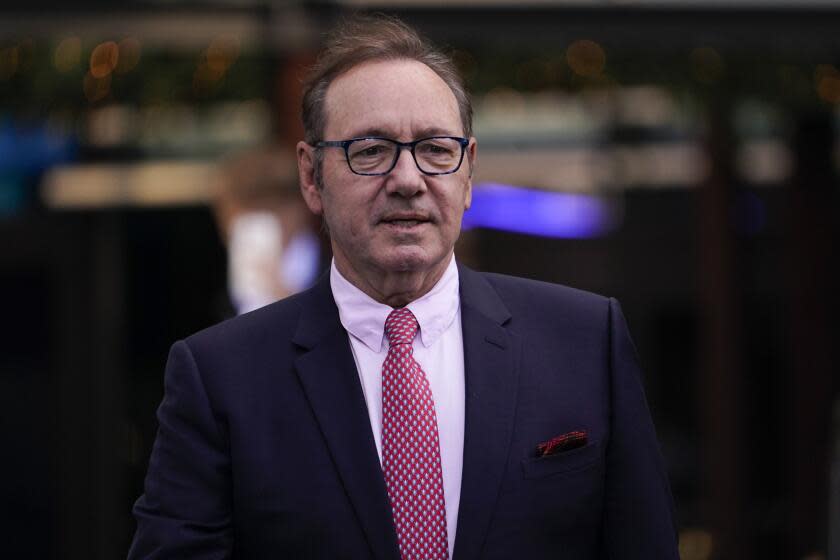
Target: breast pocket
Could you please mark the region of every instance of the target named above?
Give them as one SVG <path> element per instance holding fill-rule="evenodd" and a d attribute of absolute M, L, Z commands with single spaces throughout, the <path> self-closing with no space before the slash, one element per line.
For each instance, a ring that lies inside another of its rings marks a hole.
<path fill-rule="evenodd" d="M 521 464 L 525 478 L 534 479 L 555 476 L 569 476 L 602 465 L 603 457 L 600 442 L 590 442 L 587 446 L 543 457 L 532 457 L 524 459 Z"/>

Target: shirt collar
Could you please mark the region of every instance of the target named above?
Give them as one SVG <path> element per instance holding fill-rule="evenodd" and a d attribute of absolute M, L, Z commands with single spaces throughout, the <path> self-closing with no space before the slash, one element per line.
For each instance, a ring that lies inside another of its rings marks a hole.
<path fill-rule="evenodd" d="M 377 302 L 343 277 L 337 268 L 333 259 L 330 271 L 330 282 L 332 293 L 337 305 L 342 326 L 350 333 L 375 352 L 381 352 L 387 345 L 384 334 L 385 321 L 392 310 L 390 306 Z M 452 325 L 460 305 L 458 269 L 453 255 L 442 276 L 429 292 L 407 305 L 417 319 L 420 329 L 420 340 L 425 347 L 429 347 Z"/>

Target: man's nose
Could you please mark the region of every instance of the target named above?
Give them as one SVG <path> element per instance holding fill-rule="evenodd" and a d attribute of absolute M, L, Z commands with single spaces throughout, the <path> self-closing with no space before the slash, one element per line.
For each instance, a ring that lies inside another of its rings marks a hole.
<path fill-rule="evenodd" d="M 395 165 L 391 172 L 386 175 L 386 189 L 389 194 L 394 193 L 406 197 L 412 197 L 426 191 L 425 175 L 419 170 L 411 153 L 410 147 L 400 147 Z"/>

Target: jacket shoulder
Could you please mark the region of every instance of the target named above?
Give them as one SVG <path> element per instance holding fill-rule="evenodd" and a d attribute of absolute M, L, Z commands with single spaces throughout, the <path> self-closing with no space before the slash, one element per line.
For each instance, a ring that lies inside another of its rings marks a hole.
<path fill-rule="evenodd" d="M 527 307 L 562 306 L 582 311 L 587 310 L 604 310 L 609 304 L 609 298 L 602 295 L 560 284 L 496 273 L 478 273 L 488 281 L 503 301 L 511 307 L 512 312 L 514 308 Z"/>
<path fill-rule="evenodd" d="M 510 317 L 509 328 L 521 334 L 537 329 L 545 329 L 552 332 L 567 332 L 571 329 L 583 333 L 606 333 L 610 324 L 611 298 L 563 285 L 495 273 L 474 273 L 495 293 Z"/>
<path fill-rule="evenodd" d="M 290 340 L 294 333 L 302 309 L 301 294 L 296 294 L 247 313 L 226 320 L 203 329 L 187 337 L 185 341 L 191 348 L 203 351 L 209 351 L 234 348 L 254 348 L 263 345 L 275 345 L 282 340 Z"/>

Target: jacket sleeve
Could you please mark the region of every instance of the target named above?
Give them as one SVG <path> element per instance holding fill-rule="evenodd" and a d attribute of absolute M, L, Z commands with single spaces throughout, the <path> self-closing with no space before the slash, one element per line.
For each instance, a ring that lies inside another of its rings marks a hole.
<path fill-rule="evenodd" d="M 218 559 L 231 557 L 233 545 L 230 470 L 228 444 L 223 427 L 214 413 L 194 357 L 186 342 L 178 341 L 171 349 L 165 373 L 165 394 L 157 414 L 159 427 L 151 456 L 143 494 L 135 504 L 133 512 L 137 522 L 136 534 L 128 555 L 129 559 L 160 559 L 171 558 Z"/>
<path fill-rule="evenodd" d="M 607 560 L 660 560 L 679 559 L 673 502 L 656 435 L 644 394 L 636 352 L 618 302 L 610 298 L 610 433 L 606 459 L 606 470 L 602 559 Z"/>

